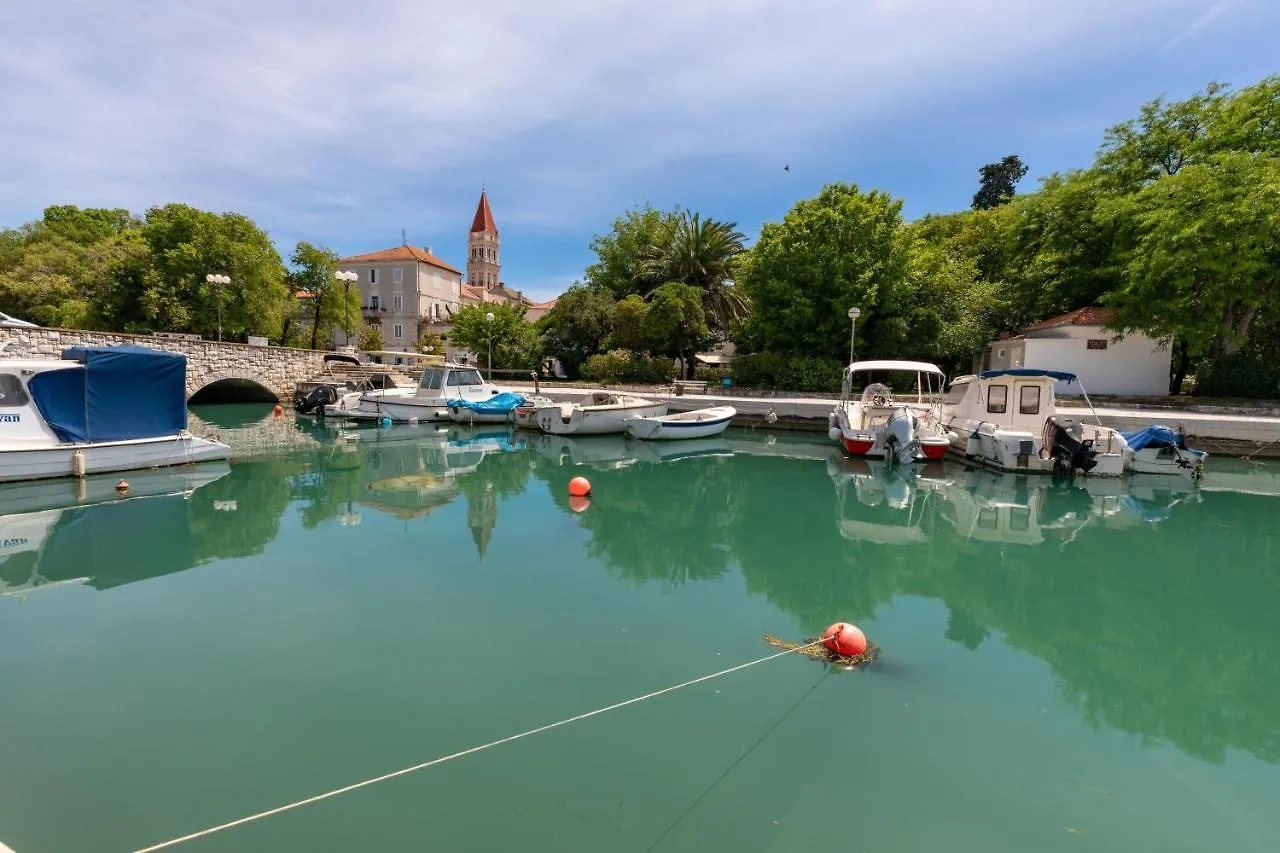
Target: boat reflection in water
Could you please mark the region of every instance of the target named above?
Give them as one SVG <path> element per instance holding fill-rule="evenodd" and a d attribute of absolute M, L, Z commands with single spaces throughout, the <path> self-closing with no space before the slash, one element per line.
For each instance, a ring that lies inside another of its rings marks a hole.
<path fill-rule="evenodd" d="M 72 480 L 28 483 L 0 488 L 0 594 L 19 594 L 43 587 L 72 583 L 87 583 L 98 590 L 191 568 L 198 560 L 191 541 L 192 493 L 230 473 L 230 467 L 223 461 L 188 467 L 129 472 L 127 493 L 117 494 L 118 475 L 101 475 Z"/>
<path fill-rule="evenodd" d="M 1140 474 L 1127 478 L 1045 478 L 951 465 L 934 464 L 918 470 L 893 468 L 857 460 L 829 459 L 828 473 L 836 489 L 838 527 L 844 539 L 892 544 L 926 541 L 937 520 L 946 523 L 963 539 L 976 542 L 1033 545 L 1050 540 L 1069 542 L 1087 525 L 1117 528 L 1165 521 L 1180 503 L 1201 501 L 1199 484 L 1189 479 Z"/>

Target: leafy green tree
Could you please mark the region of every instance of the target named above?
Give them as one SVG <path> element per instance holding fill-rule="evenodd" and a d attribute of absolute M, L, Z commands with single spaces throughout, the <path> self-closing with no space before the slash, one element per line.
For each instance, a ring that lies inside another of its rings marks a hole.
<path fill-rule="evenodd" d="M 318 349 L 322 338 L 327 338 L 334 328 L 344 328 L 344 339 L 354 334 L 354 326 L 360 317 L 360 293 L 334 278 L 339 259 L 336 253 L 326 248 L 317 247 L 306 241 L 299 241 L 290 259 L 296 268 L 289 279 L 295 294 L 306 307 L 310 329 L 310 349 Z M 346 328 L 349 322 L 352 328 Z"/>
<path fill-rule="evenodd" d="M 484 304 L 464 306 L 454 317 L 450 339 L 455 346 L 464 347 L 472 352 L 479 363 L 487 367 L 492 352 L 492 367 L 502 369 L 536 369 L 541 359 L 541 349 L 536 330 L 524 318 L 525 309 L 513 304 Z M 492 313 L 493 321 L 486 319 Z"/>
<path fill-rule="evenodd" d="M 554 355 L 559 359 L 569 377 L 576 378 L 582 365 L 588 357 L 603 350 L 607 340 L 614 329 L 616 309 L 614 300 L 609 291 L 601 287 L 591 287 L 578 283 L 558 298 L 556 304 L 539 322 L 543 346 L 548 355 Z"/>
<path fill-rule="evenodd" d="M 697 287 L 677 282 L 662 285 L 654 291 L 644 318 L 644 334 L 654 351 L 682 359 L 685 366 L 686 379 L 693 376 L 695 354 L 714 340 L 714 336 L 707 322 L 702 302 L 704 293 Z"/>
<path fill-rule="evenodd" d="M 732 324 L 744 320 L 749 310 L 749 301 L 732 282 L 736 261 L 744 250 L 745 236 L 736 229 L 736 223 L 705 219 L 696 213 L 684 212 L 675 218 L 673 227 L 666 243 L 652 245 L 642 265 L 644 280 L 652 284 L 679 282 L 699 289 L 702 293 L 704 308 L 716 331 L 726 337 Z"/>
<path fill-rule="evenodd" d="M 1028 170 L 1026 166 L 1017 155 L 1008 155 L 998 162 L 985 165 L 980 168 L 980 187 L 973 198 L 972 207 L 977 210 L 994 208 L 1007 203 L 1014 198 L 1017 183 L 1023 178 Z"/>
<path fill-rule="evenodd" d="M 382 351 L 385 347 L 380 324 L 373 323 L 367 324 L 361 329 L 358 341 L 359 348 L 364 351 L 368 352 L 375 351 Z"/>
<path fill-rule="evenodd" d="M 613 329 L 604 344 L 607 349 L 623 349 L 635 352 L 641 352 L 651 348 L 645 332 L 645 319 L 649 306 L 642 297 L 633 294 L 615 304 Z"/>
<path fill-rule="evenodd" d="M 280 328 L 290 300 L 283 263 L 269 238 L 248 218 L 236 213 L 213 214 L 180 203 L 150 209 L 140 233 L 148 254 L 115 276 L 109 300 L 113 314 L 126 331 L 166 330 L 191 331 L 210 338 L 219 327 L 219 308 L 224 336 L 238 338 L 248 334 L 268 334 Z M 209 273 L 228 275 L 232 282 L 226 286 L 206 282 Z"/>
<path fill-rule="evenodd" d="M 879 309 L 908 274 L 909 248 L 901 217 L 901 202 L 880 191 L 863 192 L 854 184 L 837 183 L 826 186 L 816 198 L 798 202 L 780 223 L 767 223 L 739 272 L 739 284 L 752 301 L 753 313 L 747 325 L 749 343 L 759 349 L 845 361 L 848 356 L 850 326 L 848 308 L 859 307 L 862 313 L 856 329 L 862 339 L 875 334 Z M 898 353 L 876 351 L 878 356 L 887 357 Z"/>
<path fill-rule="evenodd" d="M 1158 338 L 1181 337 L 1194 349 L 1230 356 L 1239 352 L 1259 322 L 1273 322 L 1280 317 L 1280 187 L 1280 158 L 1260 153 L 1219 154 L 1155 181 L 1129 201 L 1137 221 L 1137 241 L 1125 270 L 1125 285 L 1110 299 L 1119 310 L 1118 325 L 1125 330 L 1139 329 Z"/>
<path fill-rule="evenodd" d="M 648 204 L 640 208 L 627 211 L 615 220 L 609 233 L 593 237 L 590 247 L 597 257 L 597 261 L 586 269 L 585 276 L 587 285 L 607 291 L 617 300 L 631 294 L 647 292 L 653 283 L 646 270 L 646 262 L 670 243 L 679 213 L 658 211 Z"/>

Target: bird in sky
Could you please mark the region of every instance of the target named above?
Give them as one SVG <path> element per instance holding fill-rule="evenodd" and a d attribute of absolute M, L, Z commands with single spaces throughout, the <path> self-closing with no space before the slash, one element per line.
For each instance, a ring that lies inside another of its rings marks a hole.
<path fill-rule="evenodd" d="M 784 166 L 784 171 L 790 172 L 790 168 L 789 163 L 785 165 Z"/>

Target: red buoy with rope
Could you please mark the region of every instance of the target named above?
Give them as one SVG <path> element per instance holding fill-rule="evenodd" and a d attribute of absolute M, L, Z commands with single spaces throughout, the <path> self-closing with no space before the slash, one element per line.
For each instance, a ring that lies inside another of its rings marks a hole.
<path fill-rule="evenodd" d="M 867 651 L 868 643 L 864 633 L 856 626 L 850 623 L 840 622 L 833 624 L 827 628 L 822 637 L 823 645 L 829 650 L 845 656 L 863 655 Z"/>

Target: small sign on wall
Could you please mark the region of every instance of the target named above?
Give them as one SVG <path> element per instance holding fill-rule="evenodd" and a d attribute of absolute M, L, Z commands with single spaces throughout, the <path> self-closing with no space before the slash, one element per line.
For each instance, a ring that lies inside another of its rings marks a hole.
<path fill-rule="evenodd" d="M 1105 339 L 1088 339 L 1086 343 L 1087 350 L 1106 350 L 1108 346 L 1108 341 Z"/>

